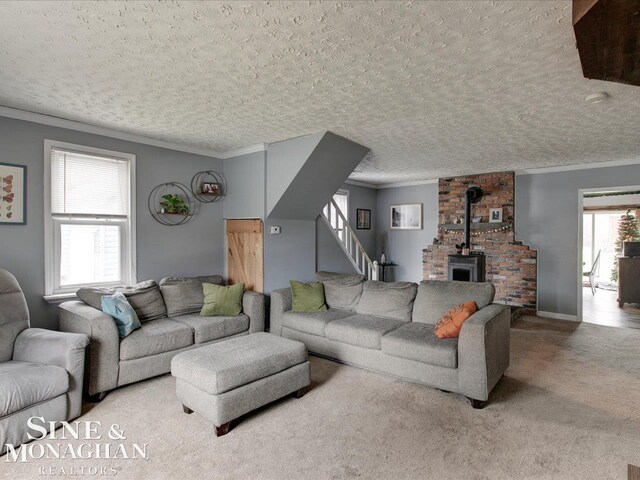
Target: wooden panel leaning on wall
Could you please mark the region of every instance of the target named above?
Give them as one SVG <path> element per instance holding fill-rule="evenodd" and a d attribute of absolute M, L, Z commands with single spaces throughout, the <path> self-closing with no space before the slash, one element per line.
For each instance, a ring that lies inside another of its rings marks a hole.
<path fill-rule="evenodd" d="M 249 219 L 235 220 L 231 219 L 225 221 L 227 242 L 227 281 L 229 285 L 240 283 L 244 283 L 246 289 L 262 293 L 264 281 L 263 274 L 263 222 L 258 219 Z"/>

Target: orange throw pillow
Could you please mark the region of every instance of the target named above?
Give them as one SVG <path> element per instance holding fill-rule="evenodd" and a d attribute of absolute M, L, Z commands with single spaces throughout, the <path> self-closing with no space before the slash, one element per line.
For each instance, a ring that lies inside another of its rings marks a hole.
<path fill-rule="evenodd" d="M 439 321 L 435 329 L 435 334 L 439 339 L 448 338 L 458 338 L 463 324 L 471 315 L 478 311 L 475 301 L 470 301 L 463 304 L 455 306 L 445 313 L 443 317 Z"/>

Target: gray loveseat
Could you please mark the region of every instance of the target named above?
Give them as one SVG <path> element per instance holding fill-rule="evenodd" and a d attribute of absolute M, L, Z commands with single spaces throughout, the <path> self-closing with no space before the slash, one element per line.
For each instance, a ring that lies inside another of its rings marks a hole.
<path fill-rule="evenodd" d="M 85 349 L 89 342 L 85 335 L 65 333 L 29 327 L 29 313 L 23 292 L 14 276 L 5 270 L 0 270 L 0 454 L 5 453 L 7 443 L 16 448 L 21 444 L 28 441 L 27 420 L 31 417 L 42 417 L 47 423 L 43 425 L 47 428 L 50 422 L 70 421 L 81 414 L 83 376 L 85 361 Z"/>
<path fill-rule="evenodd" d="M 315 313 L 291 313 L 291 290 L 287 289 L 273 291 L 271 295 L 270 333 L 303 342 L 311 353 L 349 364 L 463 395 L 469 398 L 474 408 L 482 408 L 490 393 L 509 365 L 510 345 L 510 309 L 506 306 L 492 303 L 496 291 L 491 283 L 424 281 L 419 284 L 404 282 L 390 283 L 367 281 L 362 276 L 317 272 L 316 279 L 324 284 L 328 311 Z M 464 322 L 459 338 L 438 339 L 434 334 L 434 328 L 441 316 L 450 308 L 473 299 L 480 310 Z"/>
<path fill-rule="evenodd" d="M 62 331 L 84 333 L 90 338 L 89 365 L 85 389 L 91 400 L 100 401 L 108 391 L 117 387 L 169 372 L 172 358 L 179 353 L 197 347 L 264 330 L 265 307 L 263 294 L 245 290 L 243 297 L 243 313 L 237 316 L 229 317 L 219 316 L 202 318 L 199 314 L 204 302 L 202 282 L 222 284 L 223 280 L 220 276 L 187 278 L 165 278 L 158 284 L 153 281 L 144 282 L 132 287 L 121 289 L 138 315 L 143 326 L 123 339 L 119 338 L 117 328 L 113 318 L 101 311 L 100 302 L 101 296 L 112 292 L 99 289 L 78 290 L 78 297 L 85 300 L 65 302 L 60 305 L 60 327 Z"/>

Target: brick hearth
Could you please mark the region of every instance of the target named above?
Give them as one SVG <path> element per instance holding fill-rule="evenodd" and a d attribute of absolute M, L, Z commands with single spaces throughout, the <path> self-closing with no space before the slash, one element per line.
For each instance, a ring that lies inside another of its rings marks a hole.
<path fill-rule="evenodd" d="M 456 252 L 455 245 L 464 242 L 462 224 L 451 226 L 464 218 L 464 194 L 469 185 L 479 185 L 485 193 L 485 197 L 477 204 L 473 205 L 472 216 L 482 216 L 482 224 L 474 226 L 471 239 L 472 251 L 483 251 L 486 256 L 486 279 L 496 286 L 496 302 L 521 307 L 528 312 L 535 312 L 537 293 L 537 251 L 515 239 L 514 223 L 515 219 L 515 172 L 501 172 L 496 173 L 439 179 L 439 218 L 438 243 L 430 246 L 423 250 L 423 279 L 447 280 L 448 255 Z M 503 208 L 503 224 L 488 224 L 490 208 Z"/>

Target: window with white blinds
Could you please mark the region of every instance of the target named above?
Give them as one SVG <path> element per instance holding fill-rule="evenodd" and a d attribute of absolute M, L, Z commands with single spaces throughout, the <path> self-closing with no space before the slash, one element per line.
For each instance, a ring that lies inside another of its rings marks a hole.
<path fill-rule="evenodd" d="M 121 153 L 45 140 L 46 189 L 45 196 L 45 246 L 46 294 L 54 296 L 74 293 L 79 288 L 85 286 L 105 286 L 135 283 L 135 259 L 134 188 L 135 156 Z"/>
<path fill-rule="evenodd" d="M 78 152 L 56 148 L 51 149 L 51 212 L 57 214 L 127 215 L 128 211 L 129 181 L 129 164 L 127 160 L 85 154 Z"/>

